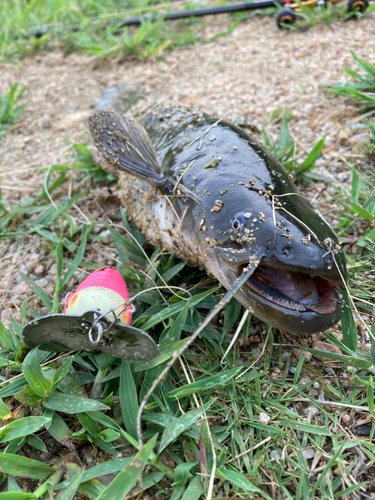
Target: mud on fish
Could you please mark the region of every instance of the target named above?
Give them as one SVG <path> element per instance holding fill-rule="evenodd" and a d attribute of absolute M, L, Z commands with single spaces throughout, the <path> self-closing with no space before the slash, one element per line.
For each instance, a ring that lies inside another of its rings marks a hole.
<path fill-rule="evenodd" d="M 95 144 L 108 164 L 118 169 L 121 200 L 127 214 L 153 245 L 160 245 L 178 257 L 207 270 L 228 290 L 259 254 L 262 258 L 255 271 L 235 296 L 240 303 L 267 324 L 293 333 L 312 333 L 326 330 L 340 319 L 342 312 L 342 279 L 346 277 L 345 260 L 334 231 L 307 199 L 298 193 L 279 161 L 251 135 L 233 123 L 213 118 L 191 108 L 164 106 L 157 106 L 149 109 L 136 119 L 114 111 L 100 111 L 90 118 L 89 125 Z"/>

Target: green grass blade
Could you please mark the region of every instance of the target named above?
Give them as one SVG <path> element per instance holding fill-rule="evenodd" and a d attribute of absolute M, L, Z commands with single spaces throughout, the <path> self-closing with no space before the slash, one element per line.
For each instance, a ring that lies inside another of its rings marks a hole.
<path fill-rule="evenodd" d="M 307 157 L 302 163 L 295 171 L 296 175 L 299 175 L 312 169 L 316 161 L 319 157 L 323 148 L 326 136 L 325 134 L 317 143 L 310 152 Z"/>
<path fill-rule="evenodd" d="M 145 467 L 155 445 L 157 438 L 156 434 L 149 442 L 145 444 L 141 450 L 137 453 L 133 459 L 117 476 L 112 482 L 101 494 L 96 500 L 111 500 L 123 498 L 133 487 L 141 476 L 142 472 Z"/>
<path fill-rule="evenodd" d="M 15 476 L 28 477 L 34 479 L 44 479 L 48 475 L 53 472 L 55 472 L 55 469 L 39 461 L 27 458 L 22 456 L 12 454 L 4 453 L 0 453 L 0 467 L 3 472 L 7 474 L 11 474 Z"/>
<path fill-rule="evenodd" d="M 259 488 L 253 484 L 248 480 L 241 474 L 233 470 L 225 469 L 220 468 L 216 470 L 216 475 L 221 478 L 225 479 L 231 483 L 239 487 L 242 491 L 255 493 L 259 494 L 268 500 L 272 500 L 269 496 Z"/>
<path fill-rule="evenodd" d="M 238 367 L 233 369 L 228 370 L 224 370 L 220 373 L 216 375 L 208 377 L 206 376 L 202 377 L 202 379 L 192 383 L 176 389 L 168 393 L 168 397 L 173 398 L 177 398 L 179 399 L 201 391 L 211 389 L 214 387 L 219 387 L 224 385 L 231 381 L 239 372 L 243 370 L 243 367 Z"/>
<path fill-rule="evenodd" d="M 186 301 L 181 301 L 166 308 L 156 314 L 145 323 L 141 328 L 146 331 L 156 325 L 167 319 L 175 314 L 179 313 L 185 306 Z M 218 290 L 218 287 L 196 295 L 189 300 L 189 307 L 197 306 L 200 302 L 213 293 Z"/>
<path fill-rule="evenodd" d="M 38 346 L 28 353 L 23 362 L 23 372 L 26 379 L 32 389 L 39 395 L 43 397 L 48 397 L 51 393 L 53 389 L 53 385 L 48 379 L 44 377 L 42 370 L 40 366 L 38 355 Z"/>
<path fill-rule="evenodd" d="M 204 488 L 202 480 L 200 476 L 195 476 L 190 483 L 183 495 L 181 499 L 182 500 L 199 500 L 204 492 Z"/>
<path fill-rule="evenodd" d="M 46 408 L 70 414 L 75 414 L 83 412 L 106 410 L 110 409 L 109 407 L 103 404 L 98 401 L 89 399 L 84 397 L 69 395 L 55 392 L 49 399 L 43 403 Z"/>
<path fill-rule="evenodd" d="M 127 431 L 133 438 L 137 439 L 137 416 L 139 407 L 138 403 L 137 392 L 134 380 L 128 360 L 122 360 L 121 363 L 119 397 L 123 420 Z"/>
<path fill-rule="evenodd" d="M 85 471 L 83 468 L 73 479 L 63 492 L 62 492 L 58 495 L 57 500 L 73 500 L 80 484 L 82 482 L 82 478 Z"/>
<path fill-rule="evenodd" d="M 354 352 L 356 352 L 358 343 L 357 330 L 354 317 L 350 305 L 350 298 L 346 289 L 344 289 L 343 294 L 345 303 L 344 310 L 342 316 L 342 328 L 343 340 L 344 344 Z"/>
<path fill-rule="evenodd" d="M 46 424 L 50 423 L 51 419 L 50 418 L 31 416 L 16 420 L 0 428 L 0 443 L 10 441 L 31 434 L 38 431 Z"/>
<path fill-rule="evenodd" d="M 30 286 L 32 290 L 39 298 L 51 313 L 53 307 L 52 303 L 50 299 L 44 290 L 37 285 L 32 279 L 20 272 L 20 275 L 25 282 L 30 285 Z"/>
<path fill-rule="evenodd" d="M 34 499 L 38 498 L 33 494 L 24 492 L 1 492 L 0 495 L 0 500 L 23 500 Z"/>
<path fill-rule="evenodd" d="M 173 441 L 181 434 L 191 427 L 210 407 L 213 404 L 214 400 L 211 400 L 199 408 L 186 413 L 180 417 L 176 418 L 170 423 L 165 427 L 161 440 L 160 445 L 158 452 L 159 454 Z"/>

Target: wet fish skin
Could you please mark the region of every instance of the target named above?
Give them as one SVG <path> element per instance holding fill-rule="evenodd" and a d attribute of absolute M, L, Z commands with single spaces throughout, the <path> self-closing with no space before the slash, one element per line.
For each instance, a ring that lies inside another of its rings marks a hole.
<path fill-rule="evenodd" d="M 305 283 L 312 296 L 317 293 L 324 306 L 306 303 L 306 298 L 296 301 L 284 296 L 281 290 L 274 290 L 263 283 L 263 295 L 246 284 L 235 297 L 256 316 L 273 326 L 295 333 L 310 333 L 327 329 L 341 318 L 342 308 L 339 286 L 346 274 L 344 257 L 338 246 L 337 238 L 333 230 L 310 203 L 298 193 L 281 165 L 271 153 L 250 135 L 235 125 L 223 120 L 218 122 L 200 112 L 180 107 L 153 107 L 138 119 L 152 142 L 157 162 L 150 160 L 146 166 L 133 151 L 124 150 L 125 140 L 138 147 L 143 159 L 153 157 L 143 142 L 138 140 L 144 133 L 116 114 L 100 113 L 91 118 L 90 125 L 95 142 L 106 159 L 125 170 L 120 176 L 121 200 L 127 212 L 151 243 L 165 247 L 177 256 L 207 270 L 229 289 L 243 268 L 260 249 L 263 253 L 262 268 L 273 269 L 279 286 L 283 276 L 289 276 L 298 293 L 300 283 Z M 274 273 L 268 271 L 259 275 L 261 280 Z M 266 297 L 271 289 L 272 300 Z M 132 170 L 132 164 L 136 164 L 137 171 Z"/>

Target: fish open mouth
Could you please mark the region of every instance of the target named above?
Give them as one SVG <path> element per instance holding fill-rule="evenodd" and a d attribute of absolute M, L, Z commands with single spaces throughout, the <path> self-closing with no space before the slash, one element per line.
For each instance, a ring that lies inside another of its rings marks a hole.
<path fill-rule="evenodd" d="M 249 279 L 246 284 L 252 291 L 269 301 L 280 306 L 291 310 L 303 312 L 313 312 L 324 315 L 329 315 L 335 313 L 338 305 L 341 288 L 340 284 L 318 276 L 260 265 L 259 265 Z M 245 265 L 239 265 L 239 271 L 242 272 Z"/>

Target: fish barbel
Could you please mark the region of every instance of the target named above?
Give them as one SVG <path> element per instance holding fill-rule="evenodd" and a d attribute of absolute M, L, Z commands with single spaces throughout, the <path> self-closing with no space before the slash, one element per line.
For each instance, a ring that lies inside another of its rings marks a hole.
<path fill-rule="evenodd" d="M 89 125 L 95 144 L 108 164 L 118 169 L 121 200 L 127 214 L 153 245 L 160 245 L 171 253 L 195 266 L 205 269 L 229 290 L 248 265 L 261 256 L 260 264 L 234 297 L 257 317 L 272 326 L 292 333 L 311 333 L 325 330 L 340 320 L 343 306 L 341 291 L 346 274 L 344 255 L 339 246 L 336 234 L 310 202 L 297 192 L 286 171 L 272 153 L 251 135 L 238 126 L 225 120 L 217 120 L 198 111 L 180 106 L 153 106 L 138 119 L 113 111 L 99 111 L 90 118 Z"/>

